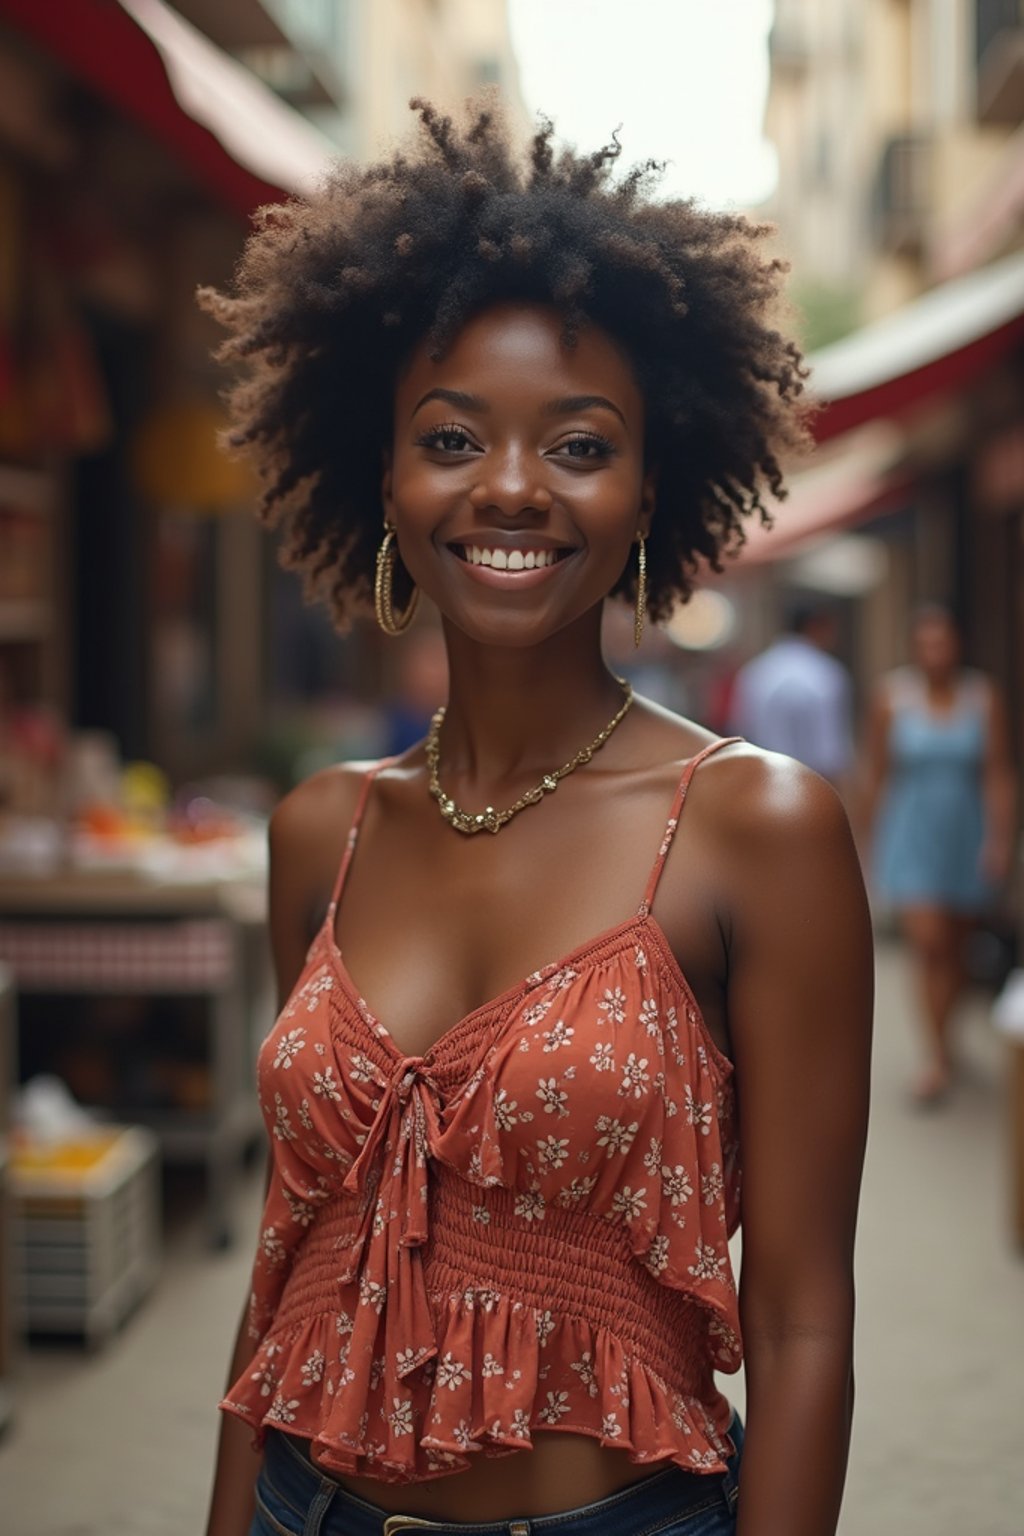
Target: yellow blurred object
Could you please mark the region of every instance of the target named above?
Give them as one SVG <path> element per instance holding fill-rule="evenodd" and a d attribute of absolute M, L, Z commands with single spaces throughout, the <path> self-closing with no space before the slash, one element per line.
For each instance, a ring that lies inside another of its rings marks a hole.
<path fill-rule="evenodd" d="M 216 403 L 202 399 L 160 405 L 144 420 L 133 445 L 132 461 L 136 482 L 143 496 L 159 506 L 202 512 L 232 511 L 252 500 L 257 484 L 247 465 L 226 455 L 217 442 L 228 421 Z"/>
<path fill-rule="evenodd" d="M 12 1166 L 17 1175 L 54 1175 L 62 1178 L 89 1175 L 106 1159 L 122 1135 L 122 1128 L 116 1127 L 82 1138 L 51 1143 L 28 1139 L 16 1134 L 14 1140 Z"/>
<path fill-rule="evenodd" d="M 129 818 L 135 820 L 140 819 L 148 823 L 163 816 L 169 800 L 170 790 L 166 775 L 155 764 L 145 761 L 134 761 L 127 764 L 121 773 L 121 797 L 123 807 Z"/>

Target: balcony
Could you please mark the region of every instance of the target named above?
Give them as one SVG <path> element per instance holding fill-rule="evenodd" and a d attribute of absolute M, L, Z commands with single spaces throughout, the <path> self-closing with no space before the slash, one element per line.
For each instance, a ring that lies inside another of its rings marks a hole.
<path fill-rule="evenodd" d="M 889 139 L 882 150 L 875 178 L 872 202 L 872 221 L 877 248 L 891 254 L 914 257 L 922 254 L 931 204 L 932 143 L 928 136 L 921 134 L 904 134 Z"/>
<path fill-rule="evenodd" d="M 1024 17 L 1020 0 L 977 0 L 975 18 L 975 48 L 978 121 L 986 124 L 1015 127 L 1024 121 Z"/>

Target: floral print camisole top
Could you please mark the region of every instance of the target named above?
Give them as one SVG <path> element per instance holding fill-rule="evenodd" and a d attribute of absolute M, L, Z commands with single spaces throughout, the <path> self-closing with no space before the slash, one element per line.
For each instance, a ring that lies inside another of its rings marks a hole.
<path fill-rule="evenodd" d="M 355 989 L 335 941 L 335 917 L 374 772 L 365 781 L 331 903 L 294 992 L 259 1052 L 259 1097 L 271 1137 L 272 1169 L 253 1274 L 249 1321 L 255 1356 L 220 1405 L 261 1432 L 268 1425 L 306 1439 L 326 1470 L 396 1482 L 425 1480 L 466 1469 L 472 1456 L 510 1454 L 547 1429 L 577 1432 L 624 1451 L 634 1463 L 674 1462 L 689 1471 L 720 1473 L 730 1452 L 728 1403 L 715 1386 L 714 1371 L 735 1372 L 741 1359 L 737 1298 L 727 1242 L 738 1221 L 738 1163 L 731 1063 L 715 1047 L 651 906 L 694 770 L 719 741 L 688 763 L 637 914 L 545 967 L 452 1026 L 423 1058 L 404 1055 Z"/>

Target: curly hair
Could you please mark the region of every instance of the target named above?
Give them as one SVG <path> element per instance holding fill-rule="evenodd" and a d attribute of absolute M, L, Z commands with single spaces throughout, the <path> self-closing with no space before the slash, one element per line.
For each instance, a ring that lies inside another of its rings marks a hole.
<path fill-rule="evenodd" d="M 422 342 L 438 358 L 467 319 L 490 303 L 509 299 L 548 303 L 563 313 L 567 346 L 591 322 L 619 341 L 633 365 L 646 403 L 647 460 L 658 467 L 658 505 L 649 540 L 649 608 L 656 619 L 689 594 L 700 560 L 720 570 L 722 554 L 742 544 L 745 515 L 771 521 L 764 497 L 785 495 L 780 458 L 803 445 L 807 431 L 800 397 L 806 372 L 798 348 L 772 325 L 785 265 L 757 249 L 771 228 L 682 200 L 656 202 L 650 197 L 661 167 L 650 160 L 615 181 L 618 139 L 590 154 L 553 146 L 554 126 L 544 118 L 521 159 L 495 111 L 479 104 L 463 129 L 418 98 L 419 130 L 413 148 L 367 168 L 338 165 L 313 197 L 261 209 L 229 292 L 201 289 L 200 302 L 230 333 L 217 356 L 242 368 L 227 396 L 233 425 L 228 442 L 251 456 L 262 479 L 261 516 L 281 532 L 281 559 L 305 574 L 308 593 L 324 597 L 342 629 L 368 600 L 381 529 L 380 480 L 383 451 L 391 438 L 394 380 L 405 358 Z M 634 596 L 632 561 L 615 587 L 616 594 Z"/>

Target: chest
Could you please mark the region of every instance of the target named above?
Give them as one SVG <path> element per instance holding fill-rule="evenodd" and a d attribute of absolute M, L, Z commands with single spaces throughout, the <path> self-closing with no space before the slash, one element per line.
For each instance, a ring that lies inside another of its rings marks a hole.
<path fill-rule="evenodd" d="M 466 838 L 422 818 L 403 819 L 396 806 L 366 822 L 346 875 L 335 919 L 334 939 L 352 985 L 404 1054 L 426 1056 L 444 1033 L 479 1013 L 481 1023 L 533 973 L 561 965 L 618 936 L 634 921 L 646 891 L 662 833 L 650 806 L 615 802 L 605 795 L 603 812 L 578 804 L 554 818 L 550 804 L 530 822 L 528 813 L 496 836 Z M 715 1044 L 726 1050 L 720 940 L 712 922 L 697 858 L 692 879 L 682 880 L 675 863 L 660 885 L 656 906 L 670 960 L 680 962 Z"/>

